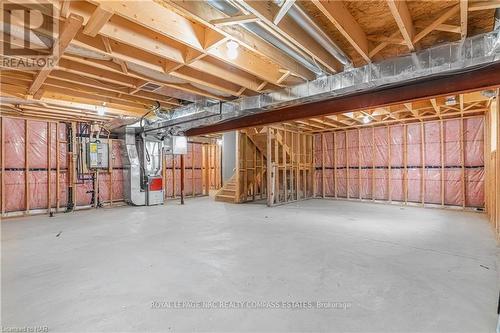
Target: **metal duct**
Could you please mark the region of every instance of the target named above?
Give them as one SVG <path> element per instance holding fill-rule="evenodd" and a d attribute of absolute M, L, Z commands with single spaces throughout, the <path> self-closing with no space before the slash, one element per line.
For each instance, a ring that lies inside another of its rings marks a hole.
<path fill-rule="evenodd" d="M 307 59 L 302 55 L 298 53 L 290 47 L 258 24 L 256 23 L 245 23 L 241 25 L 246 29 L 287 54 L 296 61 L 318 76 L 324 75 L 324 71 L 320 67 L 316 65 L 313 59 Z M 212 6 L 228 16 L 234 16 L 240 13 L 238 9 L 224 0 L 208 0 L 207 2 Z"/>
<path fill-rule="evenodd" d="M 346 55 L 325 33 L 320 27 L 318 27 L 306 13 L 296 5 L 292 5 L 287 14 L 318 43 L 333 56 L 340 61 L 343 65 L 348 67 L 352 67 L 352 62 Z"/>
<path fill-rule="evenodd" d="M 295 105 L 347 95 L 358 92 L 376 89 L 396 84 L 408 83 L 427 77 L 449 73 L 465 72 L 479 66 L 500 62 L 500 29 L 491 32 L 423 50 L 411 54 L 389 59 L 376 63 L 370 63 L 364 66 L 339 73 L 323 77 L 297 85 L 254 96 L 242 97 L 236 100 L 209 105 L 195 104 L 176 109 L 170 120 L 163 122 L 159 121 L 147 126 L 146 131 L 154 131 L 161 128 L 166 130 L 181 123 L 184 128 L 206 125 L 225 120 L 262 112 L 291 105 Z"/>

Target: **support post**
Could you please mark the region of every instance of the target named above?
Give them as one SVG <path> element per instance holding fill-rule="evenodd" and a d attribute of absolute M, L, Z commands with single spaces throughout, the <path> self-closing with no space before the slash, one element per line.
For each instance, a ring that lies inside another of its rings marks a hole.
<path fill-rule="evenodd" d="M 466 185 L 465 164 L 465 151 L 464 144 L 465 146 L 464 137 L 464 123 L 463 114 L 460 119 L 460 143 L 461 165 L 462 174 L 461 172 L 462 195 L 462 208 L 465 209 L 466 203 Z"/>
<path fill-rule="evenodd" d="M 177 159 L 176 155 L 172 155 L 172 170 L 171 168 L 172 176 L 172 196 L 175 200 L 176 196 L 176 173 Z"/>
<path fill-rule="evenodd" d="M 243 186 L 244 202 L 248 201 L 248 151 L 247 153 L 248 147 L 248 136 L 242 132 L 241 136 L 243 140 L 242 139 L 243 149 L 242 147 L 243 153 L 243 179 L 244 181 Z"/>
<path fill-rule="evenodd" d="M 333 155 L 334 169 L 334 173 L 333 178 L 334 176 L 334 196 L 336 200 L 338 198 L 337 193 L 337 155 L 336 150 L 337 152 L 336 141 L 336 133 L 338 132 L 333 132 Z"/>
<path fill-rule="evenodd" d="M 274 186 L 272 185 L 273 181 L 273 177 L 272 175 L 273 171 L 272 166 L 272 134 L 271 129 L 269 126 L 267 129 L 267 138 L 266 142 L 267 158 L 266 165 L 267 163 L 267 171 L 266 169 L 267 175 L 267 206 L 271 207 L 273 205 L 274 201 L 274 189 L 273 191 Z"/>
<path fill-rule="evenodd" d="M 348 200 L 350 197 L 349 191 L 350 181 L 349 176 L 350 174 L 349 151 L 348 132 L 349 131 L 345 131 L 345 143 L 346 167 L 346 196 Z"/>
<path fill-rule="evenodd" d="M 422 169 L 421 176 L 421 205 L 424 206 L 425 204 L 425 173 L 426 169 L 425 154 L 425 130 L 423 122 L 420 122 L 421 126 L 421 165 Z"/>
<path fill-rule="evenodd" d="M 374 127 L 372 127 L 372 182 L 371 186 L 372 190 L 372 201 L 376 200 L 375 199 L 375 138 Z"/>
<path fill-rule="evenodd" d="M 403 162 L 404 166 L 403 179 L 404 201 L 405 205 L 407 204 L 408 200 L 408 180 L 407 159 L 407 126 L 405 123 L 403 126 Z"/>
<path fill-rule="evenodd" d="M 241 155 L 241 135 L 240 131 L 236 131 L 236 146 L 236 150 L 235 157 L 236 161 L 235 166 L 235 180 L 236 184 L 235 201 L 236 203 L 240 203 L 241 195 L 241 181 L 240 183 L 241 177 L 240 172 L 241 158 L 240 153 Z"/>
<path fill-rule="evenodd" d="M 357 131 L 358 135 L 358 197 L 360 201 L 362 199 L 361 190 L 361 139 L 360 130 L 358 127 Z"/>
<path fill-rule="evenodd" d="M 25 120 L 25 208 L 26 214 L 29 214 L 30 206 L 30 198 L 29 173 L 29 128 L 28 130 L 29 124 L 29 120 Z"/>
<path fill-rule="evenodd" d="M 108 133 L 108 162 L 109 184 L 109 194 L 110 206 L 113 205 L 113 160 L 114 160 L 112 156 L 113 139 L 110 139 Z M 162 170 L 163 184 L 165 184 L 165 167 L 163 150 L 161 154 L 162 164 Z M 164 192 L 164 200 L 165 198 L 165 190 Z"/>
<path fill-rule="evenodd" d="M 391 159 L 392 147 L 391 126 L 387 126 L 387 130 L 388 158 L 388 162 L 387 164 L 388 168 L 387 187 L 388 199 L 389 203 L 392 203 L 392 185 L 391 187 L 392 181 L 392 163 Z"/>
<path fill-rule="evenodd" d="M 181 201 L 181 205 L 184 205 L 184 191 L 185 173 L 184 156 L 182 153 L 180 156 L 180 169 L 181 167 L 180 173 L 180 177 Z"/>
<path fill-rule="evenodd" d="M 286 202 L 288 201 L 288 197 L 287 178 L 287 158 L 286 153 L 285 146 L 287 142 L 287 134 L 286 130 L 283 130 L 282 147 L 283 168 L 283 180 L 284 196 L 284 200 L 282 201 Z"/>
<path fill-rule="evenodd" d="M 441 206 L 444 207 L 445 189 L 445 185 L 444 164 L 444 127 L 443 120 L 440 120 L 440 155 L 441 173 L 440 171 L 441 183 L 440 191 L 441 199 Z"/>
<path fill-rule="evenodd" d="M 277 137 L 280 135 L 278 129 L 276 129 L 274 133 L 275 134 L 274 139 L 274 146 L 275 160 L 273 172 L 274 185 L 274 189 L 273 191 L 275 200 L 278 204 L 280 201 L 280 196 L 279 175 L 279 170 L 280 166 L 279 159 L 280 161 L 279 152 L 279 146 Z"/>
<path fill-rule="evenodd" d="M 191 153 L 191 181 L 192 197 L 194 198 L 196 194 L 195 183 L 194 174 L 195 174 L 194 170 L 195 172 L 194 164 L 195 166 L 195 152 L 194 154 L 196 143 L 191 143 L 191 148 L 192 146 Z"/>
<path fill-rule="evenodd" d="M 51 194 L 51 144 L 52 140 L 51 123 L 50 121 L 47 121 L 47 209 L 50 217 L 51 215 L 52 217 L 52 212 L 51 207 L 52 209 Z"/>

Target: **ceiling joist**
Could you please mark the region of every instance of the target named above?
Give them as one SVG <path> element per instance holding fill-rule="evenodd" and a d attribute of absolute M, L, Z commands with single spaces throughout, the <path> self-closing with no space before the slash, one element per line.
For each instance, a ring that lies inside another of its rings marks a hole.
<path fill-rule="evenodd" d="M 82 25 L 84 19 L 78 15 L 70 14 L 63 26 L 58 38 L 54 44 L 53 49 L 54 54 L 52 58 L 53 60 L 53 65 L 56 65 L 64 52 Z M 33 82 L 28 90 L 28 95 L 34 95 L 39 90 L 50 73 L 52 68 L 48 61 L 45 66 L 40 70 L 34 79 Z"/>

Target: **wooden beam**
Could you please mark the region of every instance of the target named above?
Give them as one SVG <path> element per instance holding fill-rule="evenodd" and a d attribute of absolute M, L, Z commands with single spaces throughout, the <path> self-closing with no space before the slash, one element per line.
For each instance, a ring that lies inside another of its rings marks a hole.
<path fill-rule="evenodd" d="M 424 29 L 414 36 L 413 43 L 415 44 L 417 43 L 435 29 L 449 19 L 458 13 L 460 9 L 460 5 L 456 5 L 446 11 L 434 21 L 430 24 Z"/>
<path fill-rule="evenodd" d="M 460 0 L 460 16 L 461 38 L 463 39 L 467 37 L 468 19 L 468 0 Z"/>
<path fill-rule="evenodd" d="M 404 118 L 406 119 L 394 120 L 390 120 L 380 121 L 376 123 L 348 125 L 338 129 L 343 130 L 354 129 L 362 127 L 368 127 L 376 125 L 398 124 L 405 123 L 414 123 L 417 121 L 412 118 Z M 480 110 L 467 111 L 463 113 L 464 117 L 468 116 L 470 117 L 483 115 L 488 109 L 482 109 Z M 435 115 L 427 115 L 421 117 L 420 121 L 435 121 L 440 119 Z M 460 112 L 453 112 L 446 114 L 447 119 L 450 119 L 461 116 Z M 325 130 L 316 130 L 306 131 L 309 133 L 319 133 L 331 131 L 331 129 L 327 129 Z"/>
<path fill-rule="evenodd" d="M 241 15 L 223 18 L 211 20 L 210 23 L 214 25 L 219 27 L 224 26 L 239 24 L 255 22 L 259 20 L 258 19 L 255 15 L 249 14 L 251 15 Z"/>
<path fill-rule="evenodd" d="M 488 0 L 490 1 L 485 1 L 471 2 L 469 5 L 468 10 L 471 11 L 475 11 L 493 9 L 500 8 L 500 0 Z"/>
<path fill-rule="evenodd" d="M 239 96 L 238 94 L 241 87 L 233 83 L 228 82 L 217 77 L 212 75 L 203 74 L 195 69 L 187 67 L 183 67 L 172 73 L 171 74 L 178 78 L 186 80 L 207 87 L 214 89 L 221 92 L 235 96 Z"/>
<path fill-rule="evenodd" d="M 96 36 L 102 28 L 109 20 L 113 15 L 112 11 L 104 9 L 101 3 L 94 11 L 85 25 L 84 30 L 83 28 L 83 33 L 92 37 Z"/>
<path fill-rule="evenodd" d="M 463 27 L 449 24 L 444 24 L 444 23 L 439 25 L 434 29 L 437 31 L 451 32 L 452 33 L 462 34 L 462 28 Z"/>
<path fill-rule="evenodd" d="M 161 56 L 169 53 L 156 48 L 157 44 L 161 43 L 164 48 L 179 53 L 180 46 L 176 46 L 174 41 L 200 52 L 209 54 L 230 65 L 235 66 L 246 72 L 274 83 L 279 77 L 279 66 L 271 62 L 261 59 L 242 47 L 237 59 L 233 59 L 228 55 L 224 45 L 219 45 L 208 50 L 204 48 L 206 34 L 210 29 L 188 19 L 174 11 L 165 9 L 161 4 L 151 1 L 145 2 L 129 1 L 125 3 L 104 1 L 109 8 L 113 9 L 115 14 L 126 19 L 122 22 L 113 18 L 113 25 L 106 25 L 102 31 L 103 34 L 130 44 L 132 40 L 140 45 L 147 45 L 137 39 L 147 39 L 151 45 L 147 46 L 150 51 Z M 143 32 L 128 23 L 129 20 L 143 27 Z M 185 63 L 185 57 L 181 53 L 181 59 L 176 55 L 174 61 Z M 168 40 L 164 37 L 174 40 Z"/>
<path fill-rule="evenodd" d="M 294 5 L 295 1 L 296 0 L 285 0 L 283 4 L 281 6 L 278 12 L 275 16 L 273 20 L 274 25 L 278 25 L 282 19 L 286 14 L 290 8 Z"/>
<path fill-rule="evenodd" d="M 315 78 L 314 74 L 282 51 L 255 35 L 249 32 L 242 27 L 237 25 L 217 27 L 212 25 L 213 30 L 208 30 L 206 34 L 218 33 L 223 35 L 229 39 L 233 39 L 249 50 L 274 62 L 283 68 L 290 70 L 297 76 L 307 80 L 311 80 Z M 202 24 L 210 26 L 210 21 L 226 17 L 225 15 L 210 5 L 205 1 L 182 1 L 170 2 L 162 1 L 162 5 L 168 8 L 176 11 Z"/>
<path fill-rule="evenodd" d="M 395 31 L 397 32 L 392 33 L 388 39 L 388 40 L 384 41 L 380 43 L 371 50 L 370 49 L 369 56 L 371 58 L 375 56 L 375 55 L 391 43 L 392 42 L 388 41 L 393 39 L 400 35 L 400 31 Z"/>
<path fill-rule="evenodd" d="M 63 27 L 59 37 L 54 44 L 53 49 L 56 53 L 53 58 L 53 66 L 57 65 L 58 62 L 63 53 L 82 25 L 84 19 L 78 15 L 70 14 Z M 28 90 L 28 94 L 32 95 L 36 94 L 50 73 L 53 68 L 49 66 L 49 62 L 47 62 L 47 65 L 38 72 L 32 84 Z"/>
<path fill-rule="evenodd" d="M 440 108 L 435 98 L 433 98 L 430 100 L 433 107 L 437 115 L 441 117 Z"/>
<path fill-rule="evenodd" d="M 325 115 L 337 114 L 381 106 L 395 105 L 417 100 L 427 100 L 433 97 L 454 93 L 474 91 L 495 88 L 500 86 L 500 78 L 497 74 L 500 70 L 500 64 L 493 64 L 464 73 L 447 74 L 437 77 L 423 79 L 413 83 L 392 87 L 385 88 L 377 91 L 366 91 L 322 101 L 314 102 L 308 104 L 291 106 L 266 112 L 247 116 L 212 125 L 188 130 L 187 135 L 192 136 L 225 131 L 248 127 L 261 126 L 266 124 L 279 123 L 293 120 L 309 118 Z"/>
<path fill-rule="evenodd" d="M 406 0 L 387 0 L 387 3 L 391 12 L 408 47 L 411 52 L 415 50 L 414 42 L 415 30 L 413 23 L 407 4 Z"/>
<path fill-rule="evenodd" d="M 329 53 L 318 43 L 309 37 L 307 33 L 292 19 L 286 16 L 282 19 L 279 25 L 274 25 L 273 20 L 277 11 L 275 6 L 263 1 L 254 1 L 242 0 L 237 2 L 243 9 L 255 15 L 263 22 L 267 25 L 269 33 L 274 34 L 277 38 L 281 38 L 285 37 L 285 42 L 291 47 L 299 52 L 304 52 L 315 59 L 318 63 L 325 67 L 332 72 L 339 72 L 343 68 L 342 64 Z"/>
<path fill-rule="evenodd" d="M 70 13 L 70 8 L 71 0 L 63 0 L 61 1 L 60 12 L 60 16 L 64 18 L 68 18 Z"/>
<path fill-rule="evenodd" d="M 165 35 L 183 44 L 201 51 L 203 48 L 203 42 L 205 31 L 205 27 L 186 18 L 174 11 L 167 10 L 160 4 L 153 1 L 128 1 L 124 2 L 103 0 L 92 0 L 98 4 L 105 4 L 107 9 L 113 10 L 115 14 L 132 21 L 147 28 Z"/>
<path fill-rule="evenodd" d="M 457 5 L 449 9 L 445 10 L 445 12 L 434 21 L 417 34 L 412 38 L 412 44 L 413 46 L 430 33 L 435 30 L 440 30 L 445 31 L 456 32 L 454 26 L 444 24 L 446 21 L 458 13 L 461 6 Z M 370 51 L 369 56 L 372 57 L 379 52 L 388 45 L 392 43 L 398 42 L 398 40 L 392 41 L 393 39 L 397 37 L 398 33 L 394 33 L 394 34 L 390 36 L 388 40 L 378 44 L 375 48 Z M 406 0 L 386 0 L 389 2 L 401 4 Z M 400 30 L 403 36 L 403 40 L 408 44 L 408 42 L 400 26 Z M 460 33 L 462 33 L 462 27 L 460 27 Z M 410 48 L 411 51 L 415 50 Z"/>
<path fill-rule="evenodd" d="M 371 62 L 368 47 L 368 41 L 365 33 L 355 19 L 345 7 L 342 1 L 331 1 L 311 0 L 316 6 L 348 41 L 354 48 L 367 62 Z"/>
<path fill-rule="evenodd" d="M 250 51 L 240 47 L 238 50 L 238 56 L 234 59 L 231 60 L 231 65 L 237 68 L 264 80 L 274 84 L 279 85 L 278 80 L 282 75 L 278 66 L 264 59 L 256 57 Z M 207 51 L 209 55 L 223 61 L 229 58 L 227 46 L 227 42 L 211 49 Z"/>

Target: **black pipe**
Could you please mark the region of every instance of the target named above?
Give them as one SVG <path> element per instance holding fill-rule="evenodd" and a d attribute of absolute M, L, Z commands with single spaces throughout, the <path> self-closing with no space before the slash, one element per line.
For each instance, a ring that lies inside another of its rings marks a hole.
<path fill-rule="evenodd" d="M 66 137 L 67 145 L 68 157 L 69 155 L 72 159 L 73 157 L 73 149 L 74 149 L 73 145 L 72 136 L 73 136 L 71 124 L 67 124 L 66 127 Z M 73 211 L 74 207 L 74 199 L 72 194 L 73 190 L 73 183 L 71 178 L 68 182 L 68 195 L 66 211 L 64 212 L 69 212 Z M 70 166 L 73 163 L 69 163 Z M 72 172 L 69 173 L 72 174 Z"/>

